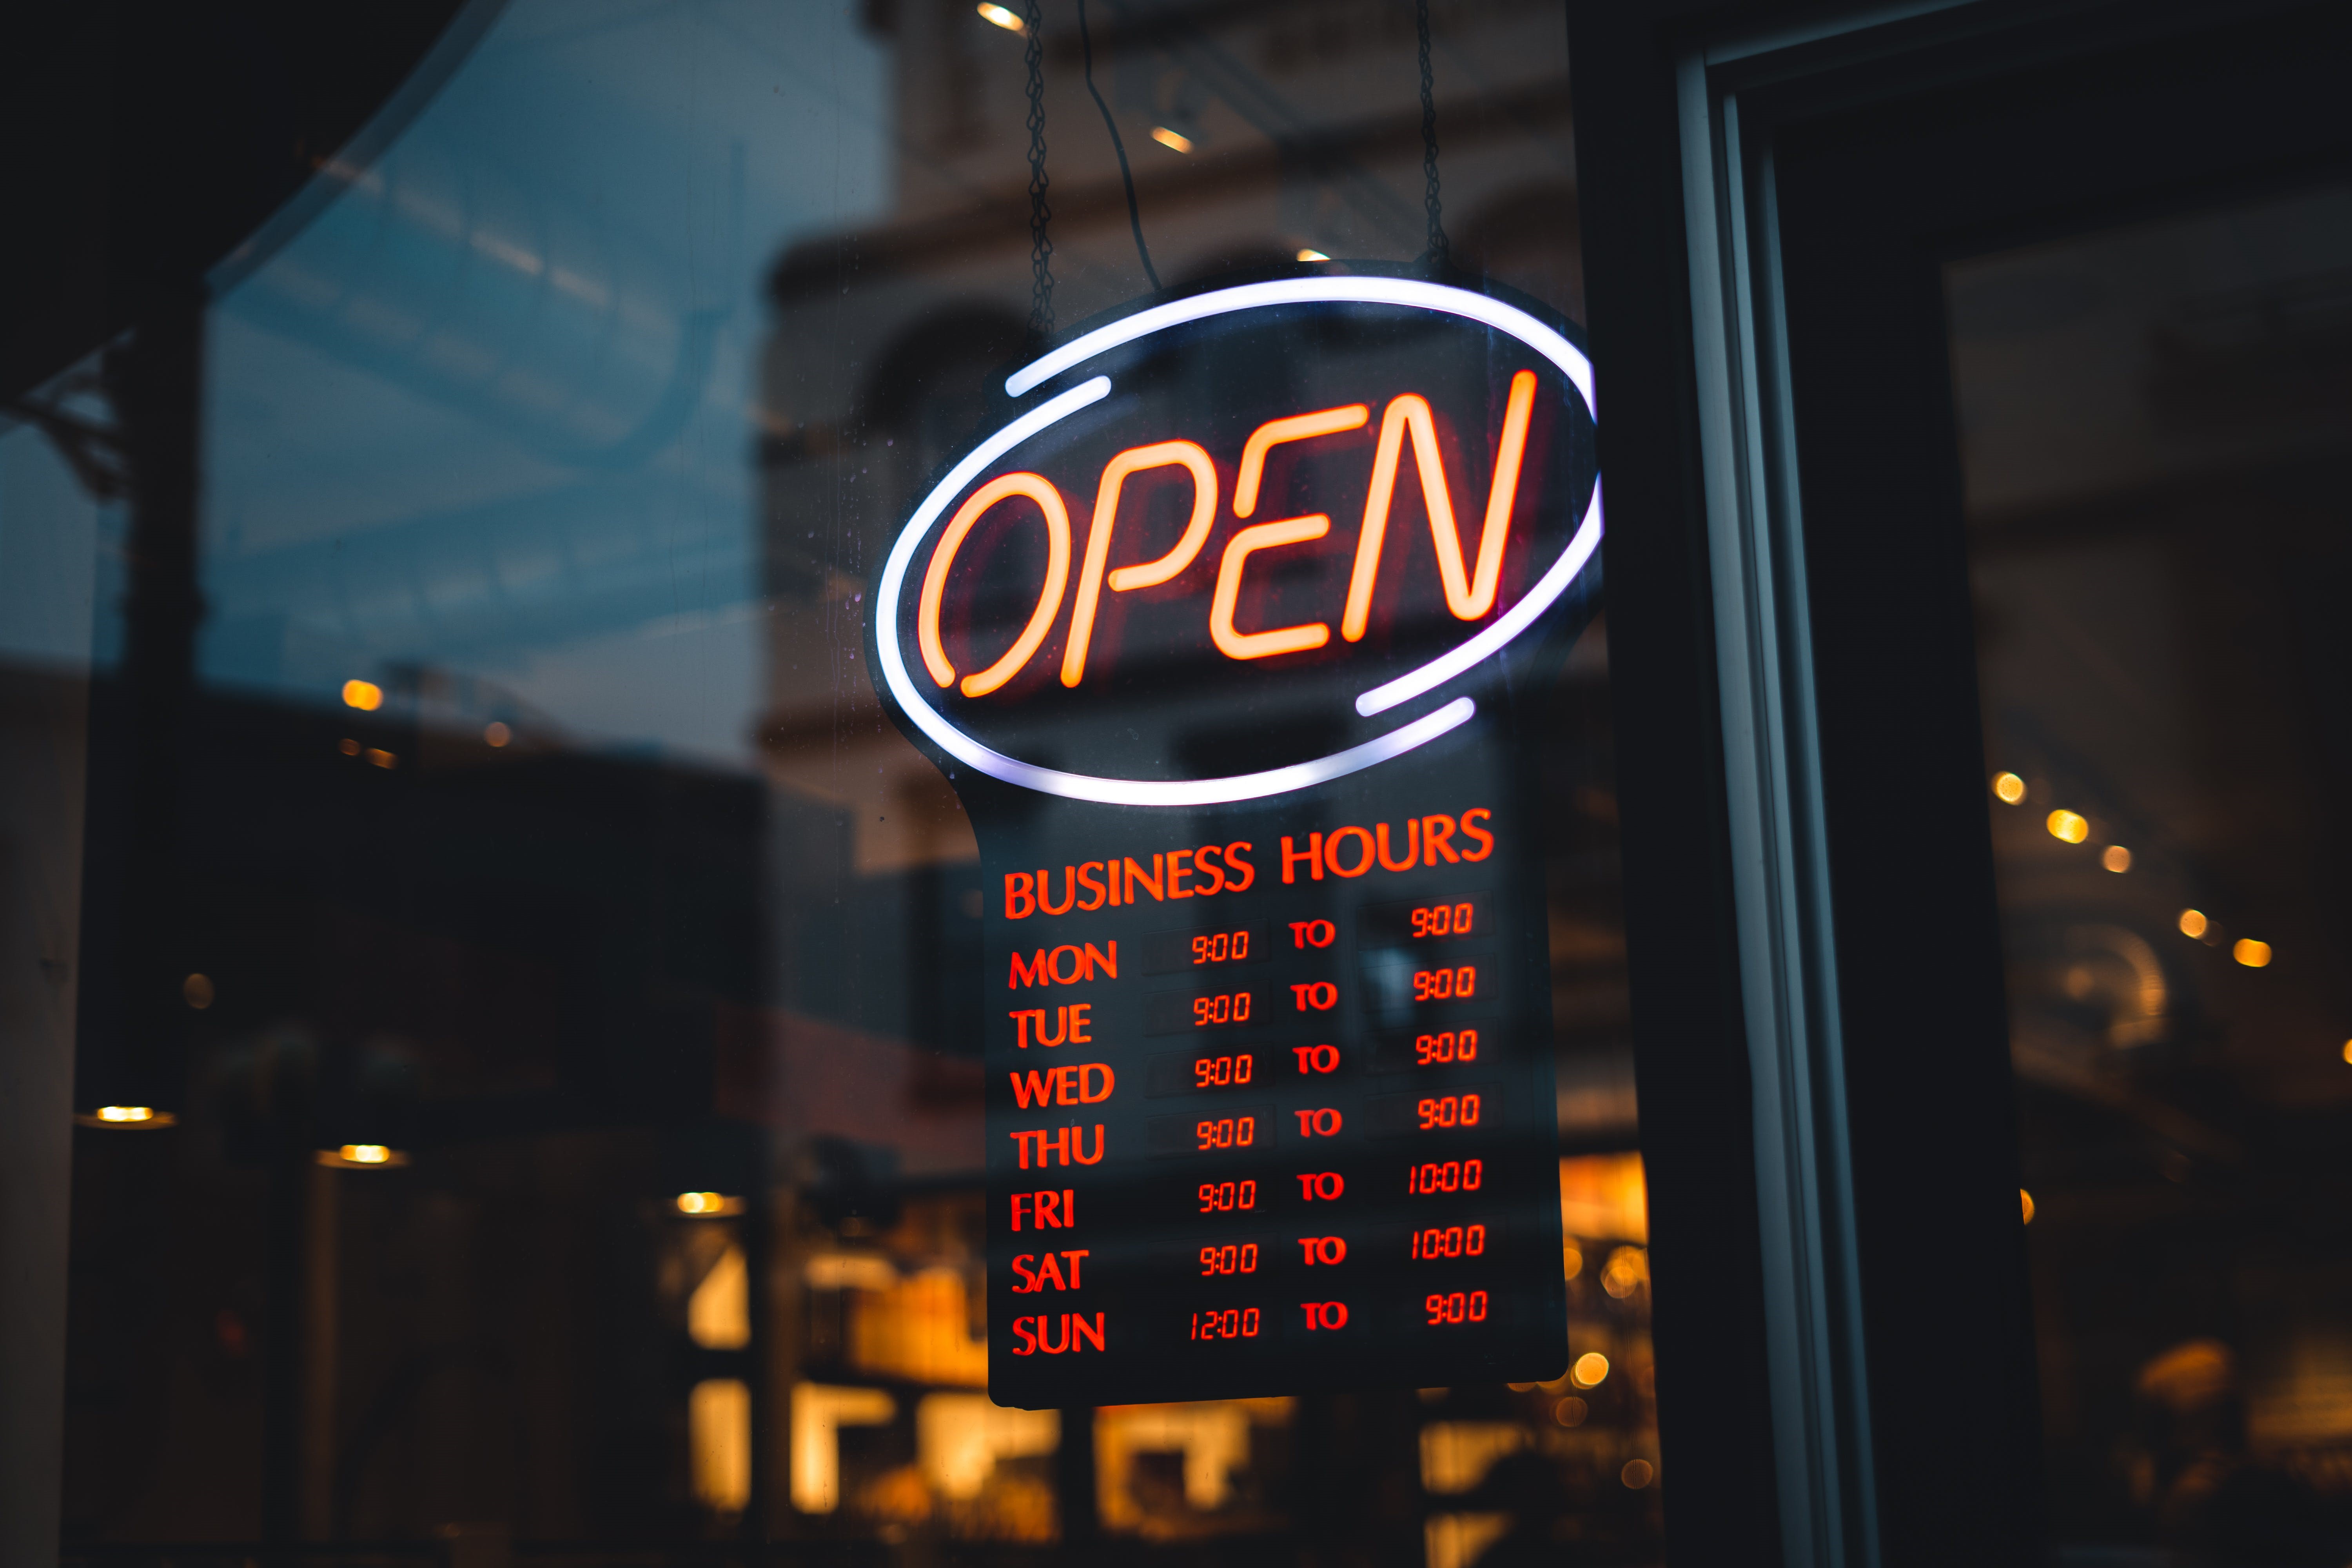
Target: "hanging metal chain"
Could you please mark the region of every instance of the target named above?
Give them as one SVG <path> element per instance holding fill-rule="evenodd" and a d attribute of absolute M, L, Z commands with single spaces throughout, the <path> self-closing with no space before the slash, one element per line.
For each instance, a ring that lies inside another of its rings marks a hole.
<path fill-rule="evenodd" d="M 1429 0 L 1415 0 L 1418 43 L 1423 137 L 1424 145 L 1424 202 L 1427 224 L 1427 247 L 1423 259 L 1440 269 L 1450 265 L 1450 247 L 1443 226 L 1433 88 Z"/>
<path fill-rule="evenodd" d="M 1047 197 L 1049 185 L 1046 161 L 1042 0 L 1029 0 L 1025 33 L 1031 178 L 1030 184 L 1033 287 L 1031 331 L 1041 338 L 1051 336 L 1055 323 L 1051 264 L 1053 246 L 1049 231 L 1052 212 Z"/>

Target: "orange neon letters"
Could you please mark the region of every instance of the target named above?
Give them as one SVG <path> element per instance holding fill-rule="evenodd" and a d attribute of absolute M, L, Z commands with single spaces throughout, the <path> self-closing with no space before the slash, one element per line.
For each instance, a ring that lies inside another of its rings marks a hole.
<path fill-rule="evenodd" d="M 1534 372 L 1523 369 L 1513 376 L 1474 574 L 1467 570 L 1429 403 L 1415 394 L 1402 395 L 1390 402 L 1384 416 L 1341 626 L 1341 637 L 1354 642 L 1365 635 L 1405 436 L 1409 430 L 1448 609 L 1460 620 L 1475 620 L 1492 610 L 1499 583 L 1502 558 L 1521 469 L 1537 384 Z"/>
<path fill-rule="evenodd" d="M 1406 440 L 1409 436 L 1447 607 L 1460 621 L 1480 620 L 1495 607 L 1538 388 L 1536 373 L 1522 368 L 1512 377 L 1475 562 L 1466 557 L 1430 403 L 1411 392 L 1391 398 L 1383 414 L 1339 631 L 1346 641 L 1360 641 L 1367 632 Z M 1112 456 L 1100 476 L 1062 662 L 1061 684 L 1076 688 L 1085 677 L 1104 589 L 1123 593 L 1171 582 L 1199 559 L 1216 520 L 1220 485 L 1214 464 L 1200 444 L 1179 439 L 1132 447 Z M 917 616 L 918 642 L 926 668 L 940 687 L 957 684 L 957 673 L 941 642 L 941 605 L 951 563 L 974 526 L 1000 500 L 1024 496 L 1040 508 L 1047 531 L 1048 561 L 1035 605 L 1017 640 L 994 664 L 961 680 L 963 696 L 980 698 L 1007 684 L 1043 647 L 1069 584 L 1073 539 L 1067 509 L 1057 489 L 1041 474 L 1002 474 L 972 492 L 943 531 L 925 574 Z M 1259 551 L 1322 539 L 1331 531 L 1328 515 L 1317 514 L 1244 527 L 1231 536 L 1221 557 L 1210 613 L 1211 639 L 1228 658 L 1248 660 L 1323 647 L 1330 640 L 1330 626 L 1317 621 L 1247 633 L 1235 627 L 1243 573 L 1249 556 Z M 1181 467 L 1193 482 L 1192 507 L 1183 533 L 1166 553 L 1152 561 L 1111 568 L 1109 559 L 1123 487 L 1132 474 L 1161 467 Z M 1271 420 L 1256 427 L 1244 443 L 1233 499 L 1234 518 L 1249 518 L 1257 507 L 1269 453 L 1277 445 L 1352 431 L 1369 424 L 1369 405 L 1354 404 Z M 1043 893 L 1042 879 L 1019 891 L 1008 881 L 1007 910 Z M 1452 849 L 1424 833 L 1421 855 L 1452 857 Z M 1079 883 L 1093 891 L 1095 880 L 1081 874 Z"/>
<path fill-rule="evenodd" d="M 1255 525 L 1239 531 L 1230 539 L 1220 565 L 1210 616 L 1211 634 L 1216 647 L 1234 659 L 1252 659 L 1321 647 L 1330 639 L 1327 623 L 1308 623 L 1255 633 L 1239 632 L 1234 625 L 1242 575 L 1247 557 L 1257 551 L 1320 539 L 1329 533 L 1329 517 L 1320 514 Z"/>
<path fill-rule="evenodd" d="M 1219 486 L 1213 465 L 1201 446 L 1186 440 L 1173 440 L 1121 451 L 1109 460 L 1101 476 L 1060 677 L 1065 687 L 1075 687 L 1082 681 L 1097 615 L 1121 489 L 1129 474 L 1157 467 L 1181 466 L 1191 474 L 1194 489 L 1193 506 L 1184 533 L 1168 552 L 1155 561 L 1109 570 L 1107 578 L 1113 592 L 1125 592 L 1164 584 L 1178 575 L 1198 556 L 1209 534 L 1217 507 Z"/>
<path fill-rule="evenodd" d="M 1353 430 L 1363 426 L 1369 420 L 1369 405 L 1359 404 L 1273 420 L 1263 425 L 1247 438 L 1241 461 L 1234 497 L 1234 516 L 1248 518 L 1255 509 L 1266 458 L 1272 446 Z"/>
<path fill-rule="evenodd" d="M 939 686 L 953 683 L 956 673 L 942 647 L 940 630 L 940 608 L 949 569 L 958 550 L 980 518 L 998 501 L 1015 495 L 1026 496 L 1041 507 L 1047 530 L 1049 550 L 1047 569 L 1034 612 L 1017 641 L 994 665 L 963 680 L 960 689 L 968 699 L 981 697 L 1002 687 L 1026 664 L 1043 642 L 1062 601 L 1068 576 L 1071 534 L 1067 510 L 1057 489 L 1040 474 L 1018 472 L 999 476 L 976 490 L 953 517 L 929 564 L 919 605 L 918 638 L 926 667 Z"/>

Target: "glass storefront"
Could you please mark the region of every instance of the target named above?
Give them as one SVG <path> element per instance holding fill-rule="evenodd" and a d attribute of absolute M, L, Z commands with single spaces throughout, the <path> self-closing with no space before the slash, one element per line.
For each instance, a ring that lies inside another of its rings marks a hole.
<path fill-rule="evenodd" d="M 307 16 L 243 0 L 220 8 L 54 7 L 0 32 L 0 1561 L 132 1568 L 1203 1563 L 1359 1568 L 1757 1563 L 1781 1568 L 2317 1568 L 2352 1559 L 2352 1350 L 2342 1204 L 2352 1052 L 2333 806 L 2347 752 L 2341 459 L 2352 439 L 2352 132 L 2336 109 L 2352 16 L 2305 0 L 1689 5 L 1685 0 L 447 0 Z"/>
<path fill-rule="evenodd" d="M 1974 258 L 1947 269 L 1957 413 L 1964 463 L 1991 816 L 2023 1152 L 2022 1177 L 2053 1538 L 2063 1543 L 2167 1542 L 2211 1561 L 2305 1562 L 2339 1524 L 2352 1424 L 2342 1300 L 2348 1242 L 2338 1219 L 2352 1045 L 2336 953 L 2342 947 L 2329 803 L 2345 765 L 2341 580 L 2347 563 L 2333 468 L 2344 439 L 2352 202 L 2335 185 Z"/>
<path fill-rule="evenodd" d="M 695 1542 L 777 1560 L 1017 1561 L 1068 1547 L 1272 1562 L 1654 1562 L 1662 1552 L 1645 1216 L 1624 963 L 1605 623 L 1591 567 L 1574 633 L 1516 672 L 1513 758 L 1538 804 L 1506 856 L 1526 900 L 1540 1080 L 1538 1217 L 1537 1286 L 1431 1295 L 1430 1321 L 1512 1317 L 1549 1347 L 1521 1382 L 1369 1365 L 1335 1384 L 1268 1363 L 1229 1398 L 992 1402 L 991 1272 L 993 1092 L 994 910 L 1006 898 L 950 771 L 910 742 L 870 670 L 876 575 L 906 520 L 991 417 L 1003 374 L 1138 303 L 1266 279 L 1420 278 L 1521 304 L 1573 334 L 1583 311 L 1565 34 L 1557 6 L 1509 0 L 1297 7 L 512 3 L 472 9 L 377 119 L 213 271 L 202 303 L 151 320 L 16 404 L 0 438 L 1 619 L 25 723 L 89 682 L 62 1494 L 69 1560 L 299 1548 L 292 1562 L 436 1552 L 467 1562 L 668 1562 Z M 1225 482 L 1257 414 L 1175 400 Z M 1488 458 L 1440 404 L 1445 461 L 1480 488 Z M 1486 1227 L 1438 1223 L 1411 1247 L 1478 1251 Z M 1477 1036 L 1423 1024 L 1423 1062 Z M 1423 528 L 1409 476 L 1396 532 Z M 1475 1093 L 1421 1116 L 1476 1120 Z"/>

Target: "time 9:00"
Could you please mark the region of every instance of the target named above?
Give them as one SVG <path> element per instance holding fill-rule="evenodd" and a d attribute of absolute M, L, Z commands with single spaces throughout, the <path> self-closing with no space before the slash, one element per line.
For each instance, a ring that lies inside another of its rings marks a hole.
<path fill-rule="evenodd" d="M 1475 1061 L 1478 1052 L 1478 1031 L 1467 1028 L 1455 1031 L 1420 1035 L 1415 1037 L 1416 1066 Z"/>
<path fill-rule="evenodd" d="M 1244 960 L 1248 956 L 1250 933 L 1245 931 L 1196 935 L 1191 940 L 1194 965 Z"/>
<path fill-rule="evenodd" d="M 1192 1003 L 1196 1026 L 1211 1026 L 1247 1021 L 1251 1015 L 1251 993 L 1243 992 L 1195 998 Z"/>
<path fill-rule="evenodd" d="M 1415 908 L 1411 910 L 1410 917 L 1412 935 L 1416 938 L 1469 934 L 1473 928 L 1474 904 L 1465 901 L 1454 904 Z"/>
<path fill-rule="evenodd" d="M 1413 975 L 1414 1002 L 1471 997 L 1475 994 L 1476 974 L 1475 966 L 1465 965 L 1458 968 L 1415 972 Z"/>

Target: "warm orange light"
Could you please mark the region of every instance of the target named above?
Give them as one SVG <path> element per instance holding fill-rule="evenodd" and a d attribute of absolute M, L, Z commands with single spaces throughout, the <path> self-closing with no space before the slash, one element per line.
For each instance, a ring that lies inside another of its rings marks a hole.
<path fill-rule="evenodd" d="M 2021 776 L 2010 772 L 2003 772 L 1995 775 L 1991 785 L 1998 798 L 2007 804 L 2015 805 L 2023 801 L 2027 793 L 2026 784 Z"/>
<path fill-rule="evenodd" d="M 1210 627 L 1214 645 L 1230 658 L 1251 659 L 1322 647 L 1329 639 L 1329 627 L 1324 623 L 1309 623 L 1255 633 L 1242 633 L 1235 628 L 1234 618 L 1243 572 L 1248 555 L 1263 550 L 1324 538 L 1330 531 L 1328 516 L 1316 515 L 1261 524 L 1241 530 L 1231 538 L 1222 560 L 1210 616 Z"/>
<path fill-rule="evenodd" d="M 1190 153 L 1193 148 L 1193 142 L 1192 139 L 1167 126 L 1157 126 L 1150 131 L 1151 139 L 1181 153 Z"/>
<path fill-rule="evenodd" d="M 1646 1253 L 1642 1247 L 1626 1246 L 1614 1248 L 1601 1272 L 1602 1288 L 1613 1299 L 1624 1299 L 1647 1281 L 1649 1275 Z"/>
<path fill-rule="evenodd" d="M 2118 845 L 2106 847 L 2101 856 L 2101 865 L 2111 872 L 2120 874 L 2129 871 L 2132 864 L 2132 853 L 2128 848 Z"/>
<path fill-rule="evenodd" d="M 1638 1490 L 1644 1489 L 1649 1485 L 1654 1474 L 1654 1467 L 1646 1460 L 1636 1458 L 1627 1461 L 1621 1470 L 1621 1481 L 1627 1489 Z"/>
<path fill-rule="evenodd" d="M 1369 405 L 1357 404 L 1267 421 L 1252 433 L 1245 442 L 1239 467 L 1234 501 L 1234 516 L 1247 519 L 1255 510 L 1267 456 L 1274 446 L 1359 429 L 1369 422 Z"/>
<path fill-rule="evenodd" d="M 485 727 L 483 737 L 487 744 L 493 748 L 501 748 L 509 744 L 512 738 L 512 730 L 505 722 L 494 721 Z"/>
<path fill-rule="evenodd" d="M 1410 434 L 1447 606 L 1459 620 L 1475 620 L 1494 607 L 1538 383 L 1532 371 L 1522 370 L 1514 374 L 1474 573 L 1468 573 L 1429 403 L 1417 395 L 1405 394 L 1391 401 L 1384 416 L 1340 631 L 1348 641 L 1360 640 L 1366 631 L 1405 437 Z"/>
<path fill-rule="evenodd" d="M 1025 20 L 1003 5 L 992 3 L 992 0 L 982 0 L 975 8 L 982 17 L 1001 28 L 1018 34 L 1026 34 L 1027 26 Z"/>
<path fill-rule="evenodd" d="M 337 1147 L 319 1150 L 314 1157 L 317 1164 L 332 1169 L 384 1169 L 405 1166 L 410 1163 L 406 1153 L 386 1145 L 368 1143 L 347 1143 Z"/>
<path fill-rule="evenodd" d="M 357 710 L 373 711 L 382 707 L 384 694 L 379 686 L 363 680 L 353 679 L 345 682 L 341 689 L 341 697 L 346 705 Z"/>
<path fill-rule="evenodd" d="M 675 1206 L 680 1214 L 702 1217 L 724 1216 L 741 1213 L 744 1205 L 741 1197 L 705 1191 L 681 1193 L 675 1198 Z"/>
<path fill-rule="evenodd" d="M 2232 956 L 2242 965 L 2252 968 L 2266 967 L 2272 961 L 2273 953 L 2269 943 L 2246 937 L 2238 941 L 2232 948 Z"/>
<path fill-rule="evenodd" d="M 2021 1211 L 2021 1223 L 2030 1225 L 2035 1216 L 2036 1205 L 2029 1191 L 2021 1188 L 2019 1191 Z"/>
<path fill-rule="evenodd" d="M 396 754 L 385 750 L 371 749 L 365 753 L 366 759 L 371 764 L 382 769 L 392 769 L 396 767 L 398 760 Z"/>
<path fill-rule="evenodd" d="M 696 1383 L 689 1391 L 688 1412 L 688 1469 L 696 1499 L 721 1515 L 739 1515 L 749 1503 L 751 1492 L 751 1404 L 748 1384 L 737 1379 L 708 1379 Z"/>
<path fill-rule="evenodd" d="M 2186 909 L 2180 914 L 2177 922 L 2182 933 L 2192 938 L 2201 938 L 2206 934 L 2210 924 L 2208 918 L 2200 911 L 2194 909 Z"/>
<path fill-rule="evenodd" d="M 141 1130 L 163 1129 L 176 1125 L 176 1117 L 171 1113 L 150 1106 L 112 1104 L 97 1107 L 89 1113 L 76 1113 L 74 1120 L 80 1125 L 97 1128 L 121 1128 Z"/>
<path fill-rule="evenodd" d="M 927 668 L 940 686 L 952 684 L 956 672 L 945 655 L 940 634 L 940 609 L 949 569 L 958 550 L 981 516 L 999 501 L 1013 496 L 1025 496 L 1040 506 L 1046 525 L 1049 549 L 1047 568 L 1035 609 L 1019 638 L 998 662 L 961 682 L 963 695 L 974 699 L 1001 688 L 1023 668 L 1043 642 L 1060 605 L 1067 582 L 1071 547 L 1071 530 L 1066 508 L 1057 489 L 1044 477 L 1030 471 L 1002 475 L 979 489 L 955 514 L 930 560 L 919 605 L 918 640 Z"/>
<path fill-rule="evenodd" d="M 2347 1039 L 2343 1047 L 2342 1053 L 2344 1060 L 2348 1064 L 2352 1064 L 2352 1039 Z"/>
<path fill-rule="evenodd" d="M 1586 1401 L 1574 1395 L 1568 1395 L 1559 1399 L 1554 1406 L 1554 1419 L 1563 1427 L 1573 1427 L 1580 1425 L 1587 1418 L 1590 1410 Z"/>
<path fill-rule="evenodd" d="M 1578 1387 L 1591 1388 L 1601 1383 L 1609 1375 L 1610 1364 L 1605 1356 L 1596 1352 L 1588 1352 L 1577 1357 L 1570 1369 L 1570 1378 Z"/>
<path fill-rule="evenodd" d="M 1163 584 L 1183 572 L 1197 557 L 1210 534 L 1219 498 L 1219 480 L 1206 451 L 1192 441 L 1175 440 L 1124 450 L 1109 459 L 1101 475 L 1060 676 L 1065 687 L 1076 687 L 1082 680 L 1097 615 L 1121 490 L 1129 475 L 1159 467 L 1182 467 L 1192 476 L 1194 503 L 1184 533 L 1167 553 L 1152 562 L 1109 570 L 1107 578 L 1112 591 L 1129 591 Z"/>
<path fill-rule="evenodd" d="M 339 742 L 338 748 L 345 756 L 357 756 L 362 749 L 360 742 L 354 738 L 344 738 Z"/>
<path fill-rule="evenodd" d="M 209 977 L 202 973 L 191 973 L 184 979 L 183 987 L 184 999 L 188 1006 L 196 1010 L 206 1010 L 215 1000 L 215 991 L 214 984 Z"/>
<path fill-rule="evenodd" d="M 2086 818 L 2070 810 L 2060 809 L 2051 812 L 2046 819 L 2047 829 L 2052 836 L 2070 844 L 2080 844 L 2088 837 L 2089 825 Z"/>
<path fill-rule="evenodd" d="M 1296 260 L 1304 263 L 1318 263 L 1330 260 L 1329 255 L 1316 249 L 1309 247 L 1299 249 L 1296 254 Z"/>

